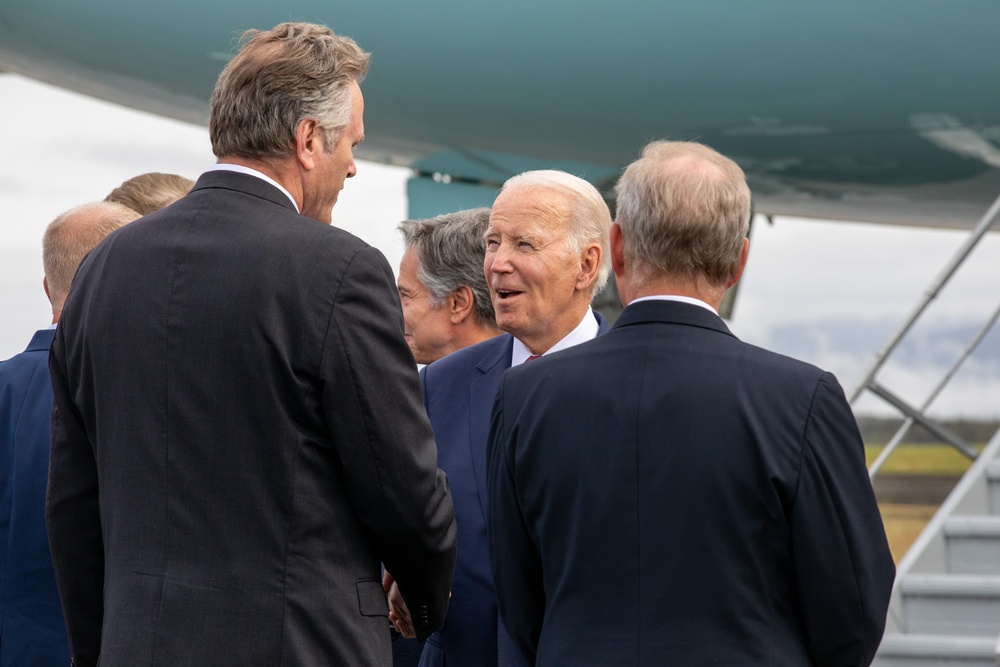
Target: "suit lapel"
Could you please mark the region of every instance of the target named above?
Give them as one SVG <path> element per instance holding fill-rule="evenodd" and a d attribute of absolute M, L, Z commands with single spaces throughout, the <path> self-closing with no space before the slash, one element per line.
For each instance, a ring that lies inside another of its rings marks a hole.
<path fill-rule="evenodd" d="M 484 520 L 486 520 L 485 510 L 487 501 L 486 474 L 486 457 L 487 441 L 493 404 L 503 373 L 510 367 L 513 339 L 508 333 L 496 338 L 497 343 L 482 357 L 476 367 L 477 375 L 470 385 L 470 437 L 472 465 Z"/>
<path fill-rule="evenodd" d="M 508 333 L 493 339 L 496 343 L 482 356 L 476 367 L 479 374 L 470 384 L 470 437 L 472 465 L 484 520 L 486 520 L 487 493 L 486 480 L 487 475 L 486 460 L 487 442 L 494 400 L 504 372 L 510 368 L 513 343 L 513 338 Z M 599 325 L 598 336 L 608 332 L 612 328 L 599 313 L 594 310 L 594 315 Z"/>
<path fill-rule="evenodd" d="M 598 331 L 597 336 L 600 336 L 608 332 L 612 327 L 598 311 L 594 310 L 593 313 L 598 323 L 599 327 Z"/>

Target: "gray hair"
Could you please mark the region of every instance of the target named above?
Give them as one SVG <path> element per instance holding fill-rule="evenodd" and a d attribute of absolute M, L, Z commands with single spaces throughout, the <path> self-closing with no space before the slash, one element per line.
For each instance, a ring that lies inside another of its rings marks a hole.
<path fill-rule="evenodd" d="M 104 201 L 120 203 L 134 210 L 142 215 L 146 215 L 174 202 L 188 193 L 194 185 L 194 181 L 178 175 L 154 172 L 139 175 L 125 181 L 111 192 Z"/>
<path fill-rule="evenodd" d="M 495 315 L 483 268 L 485 248 L 484 236 L 488 227 L 490 208 L 475 208 L 421 220 L 404 220 L 398 227 L 402 234 L 406 248 L 416 250 L 418 261 L 417 277 L 429 291 L 431 304 L 435 307 L 442 307 L 448 295 L 463 286 L 468 286 L 472 291 L 475 303 L 474 311 L 476 320 L 480 325 L 495 327 Z"/>
<path fill-rule="evenodd" d="M 370 57 L 350 38 L 337 35 L 325 26 L 307 23 L 282 23 L 268 31 L 248 30 L 241 38 L 242 48 L 223 70 L 211 97 L 209 129 L 214 154 L 218 157 L 237 156 L 258 159 L 269 157 L 285 157 L 292 154 L 296 130 L 301 120 L 314 118 L 324 133 L 328 148 L 351 121 L 351 82 L 361 82 L 367 73 Z"/>
<path fill-rule="evenodd" d="M 518 187 L 533 187 L 555 190 L 566 197 L 571 207 L 568 223 L 569 238 L 574 252 L 579 252 L 586 244 L 597 243 L 601 249 L 601 260 L 596 280 L 592 288 L 592 294 L 596 294 L 605 286 L 611 269 L 610 246 L 610 236 L 611 215 L 607 204 L 597 189 L 586 180 L 558 170 L 537 170 L 522 173 L 510 178 L 504 183 L 501 192 Z"/>
<path fill-rule="evenodd" d="M 140 217 L 139 213 L 121 204 L 113 202 L 95 202 L 74 208 L 62 214 L 49 224 L 43 236 L 43 267 L 54 311 L 61 308 L 69 291 L 72 280 L 83 258 L 110 233 Z"/>
<path fill-rule="evenodd" d="M 704 278 L 716 286 L 722 286 L 735 277 L 740 265 L 743 243 L 749 228 L 751 195 L 743 172 L 737 164 L 707 146 L 691 142 L 656 141 L 645 147 L 640 158 L 628 166 L 616 186 L 617 200 L 617 222 L 621 228 L 625 256 L 631 263 L 638 276 L 647 278 L 658 273 L 693 279 Z"/>

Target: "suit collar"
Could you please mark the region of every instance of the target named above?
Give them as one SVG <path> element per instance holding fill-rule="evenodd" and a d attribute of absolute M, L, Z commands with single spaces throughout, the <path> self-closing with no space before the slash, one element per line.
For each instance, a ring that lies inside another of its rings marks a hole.
<path fill-rule="evenodd" d="M 243 165 L 231 163 L 217 163 L 206 171 L 228 171 L 250 175 L 262 180 L 276 188 L 284 194 L 288 200 L 292 202 L 297 212 L 301 212 L 298 205 L 291 194 L 283 185 L 266 174 L 250 167 Z"/>
<path fill-rule="evenodd" d="M 612 328 L 611 326 L 600 313 L 595 310 L 593 312 L 599 326 L 597 335 L 600 336 L 608 332 Z"/>
<path fill-rule="evenodd" d="M 504 370 L 509 367 L 513 345 L 513 337 L 509 334 L 502 334 L 480 344 L 484 347 L 483 354 L 480 358 L 476 366 L 478 370 L 484 373 L 488 373 L 502 362 Z"/>
<path fill-rule="evenodd" d="M 36 332 L 33 336 L 28 346 L 25 351 L 40 351 L 49 349 L 55 333 L 55 329 L 44 329 Z"/>
<path fill-rule="evenodd" d="M 191 192 L 206 189 L 226 189 L 252 195 L 280 205 L 292 211 L 297 212 L 294 205 L 285 193 L 262 179 L 248 174 L 227 170 L 212 170 L 202 174 L 197 181 Z"/>
<path fill-rule="evenodd" d="M 719 316 L 700 306 L 676 301 L 656 300 L 658 301 L 644 301 L 627 306 L 617 320 L 613 328 L 618 328 L 647 323 L 669 323 L 700 327 L 733 336 L 727 325 Z"/>
<path fill-rule="evenodd" d="M 509 334 L 503 334 L 478 344 L 483 348 L 476 367 L 481 374 L 471 380 L 469 397 L 471 409 L 469 415 L 469 441 L 472 445 L 472 457 L 473 471 L 480 500 L 480 507 L 484 510 L 483 519 L 486 522 L 485 511 L 488 503 L 486 451 L 485 441 L 489 430 L 492 406 L 496 396 L 498 387 L 505 371 L 510 368 L 514 338 Z M 601 336 L 610 329 L 609 323 L 598 313 L 593 311 L 599 326 L 597 335 Z"/>

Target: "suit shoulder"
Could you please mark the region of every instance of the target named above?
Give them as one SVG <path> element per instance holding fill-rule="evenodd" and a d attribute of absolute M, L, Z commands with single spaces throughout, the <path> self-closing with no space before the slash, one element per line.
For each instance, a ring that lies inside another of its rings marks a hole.
<path fill-rule="evenodd" d="M 774 372 L 787 374 L 806 379 L 810 378 L 816 380 L 830 373 L 810 363 L 745 342 L 736 340 L 736 343 L 741 351 L 741 356 L 749 363 L 762 369 L 770 369 Z"/>
<path fill-rule="evenodd" d="M 478 367 L 489 368 L 503 360 L 504 353 L 511 344 L 511 336 L 507 334 L 502 334 L 470 346 L 456 351 L 426 366 L 422 373 L 426 383 L 440 380 L 449 379 L 469 373 Z"/>
<path fill-rule="evenodd" d="M 29 390 L 32 386 L 37 387 L 34 391 L 44 390 L 48 392 L 48 350 L 28 350 L 12 357 L 0 363 L 0 401 L 6 402 L 12 400 L 18 405 L 28 396 Z"/>
<path fill-rule="evenodd" d="M 5 360 L 0 361 L 0 378 L 7 377 L 11 377 L 28 372 L 32 371 L 39 366 L 47 364 L 48 354 L 48 350 L 39 350 L 27 350 Z"/>

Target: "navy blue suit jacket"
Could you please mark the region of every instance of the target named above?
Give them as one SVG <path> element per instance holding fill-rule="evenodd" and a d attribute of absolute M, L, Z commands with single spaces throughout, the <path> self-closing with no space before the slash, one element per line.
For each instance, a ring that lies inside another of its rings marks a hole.
<path fill-rule="evenodd" d="M 526 664 L 504 629 L 499 623 L 486 534 L 486 447 L 491 410 L 501 378 L 510 367 L 513 339 L 508 333 L 453 353 L 424 368 L 421 375 L 425 403 L 438 446 L 438 466 L 447 474 L 454 503 L 458 530 L 458 554 L 451 600 L 445 626 L 426 641 L 420 663 L 424 667 L 446 664 L 466 666 Z M 611 328 L 595 310 L 600 336 Z"/>
<path fill-rule="evenodd" d="M 819 665 L 835 667 L 870 664 L 882 634 L 895 570 L 865 466 L 863 446 L 852 412 L 836 379 L 818 368 L 738 341 L 718 316 L 696 305 L 652 300 L 628 306 L 608 335 L 509 371 L 499 388 L 489 443 L 489 529 L 497 594 L 503 621 L 527 656 L 541 665 Z"/>
<path fill-rule="evenodd" d="M 69 664 L 68 641 L 51 561 L 44 514 L 49 457 L 52 393 L 47 361 L 54 330 L 42 330 L 37 332 L 24 352 L 0 364 L 0 667 L 17 666 L 59 666 Z"/>

